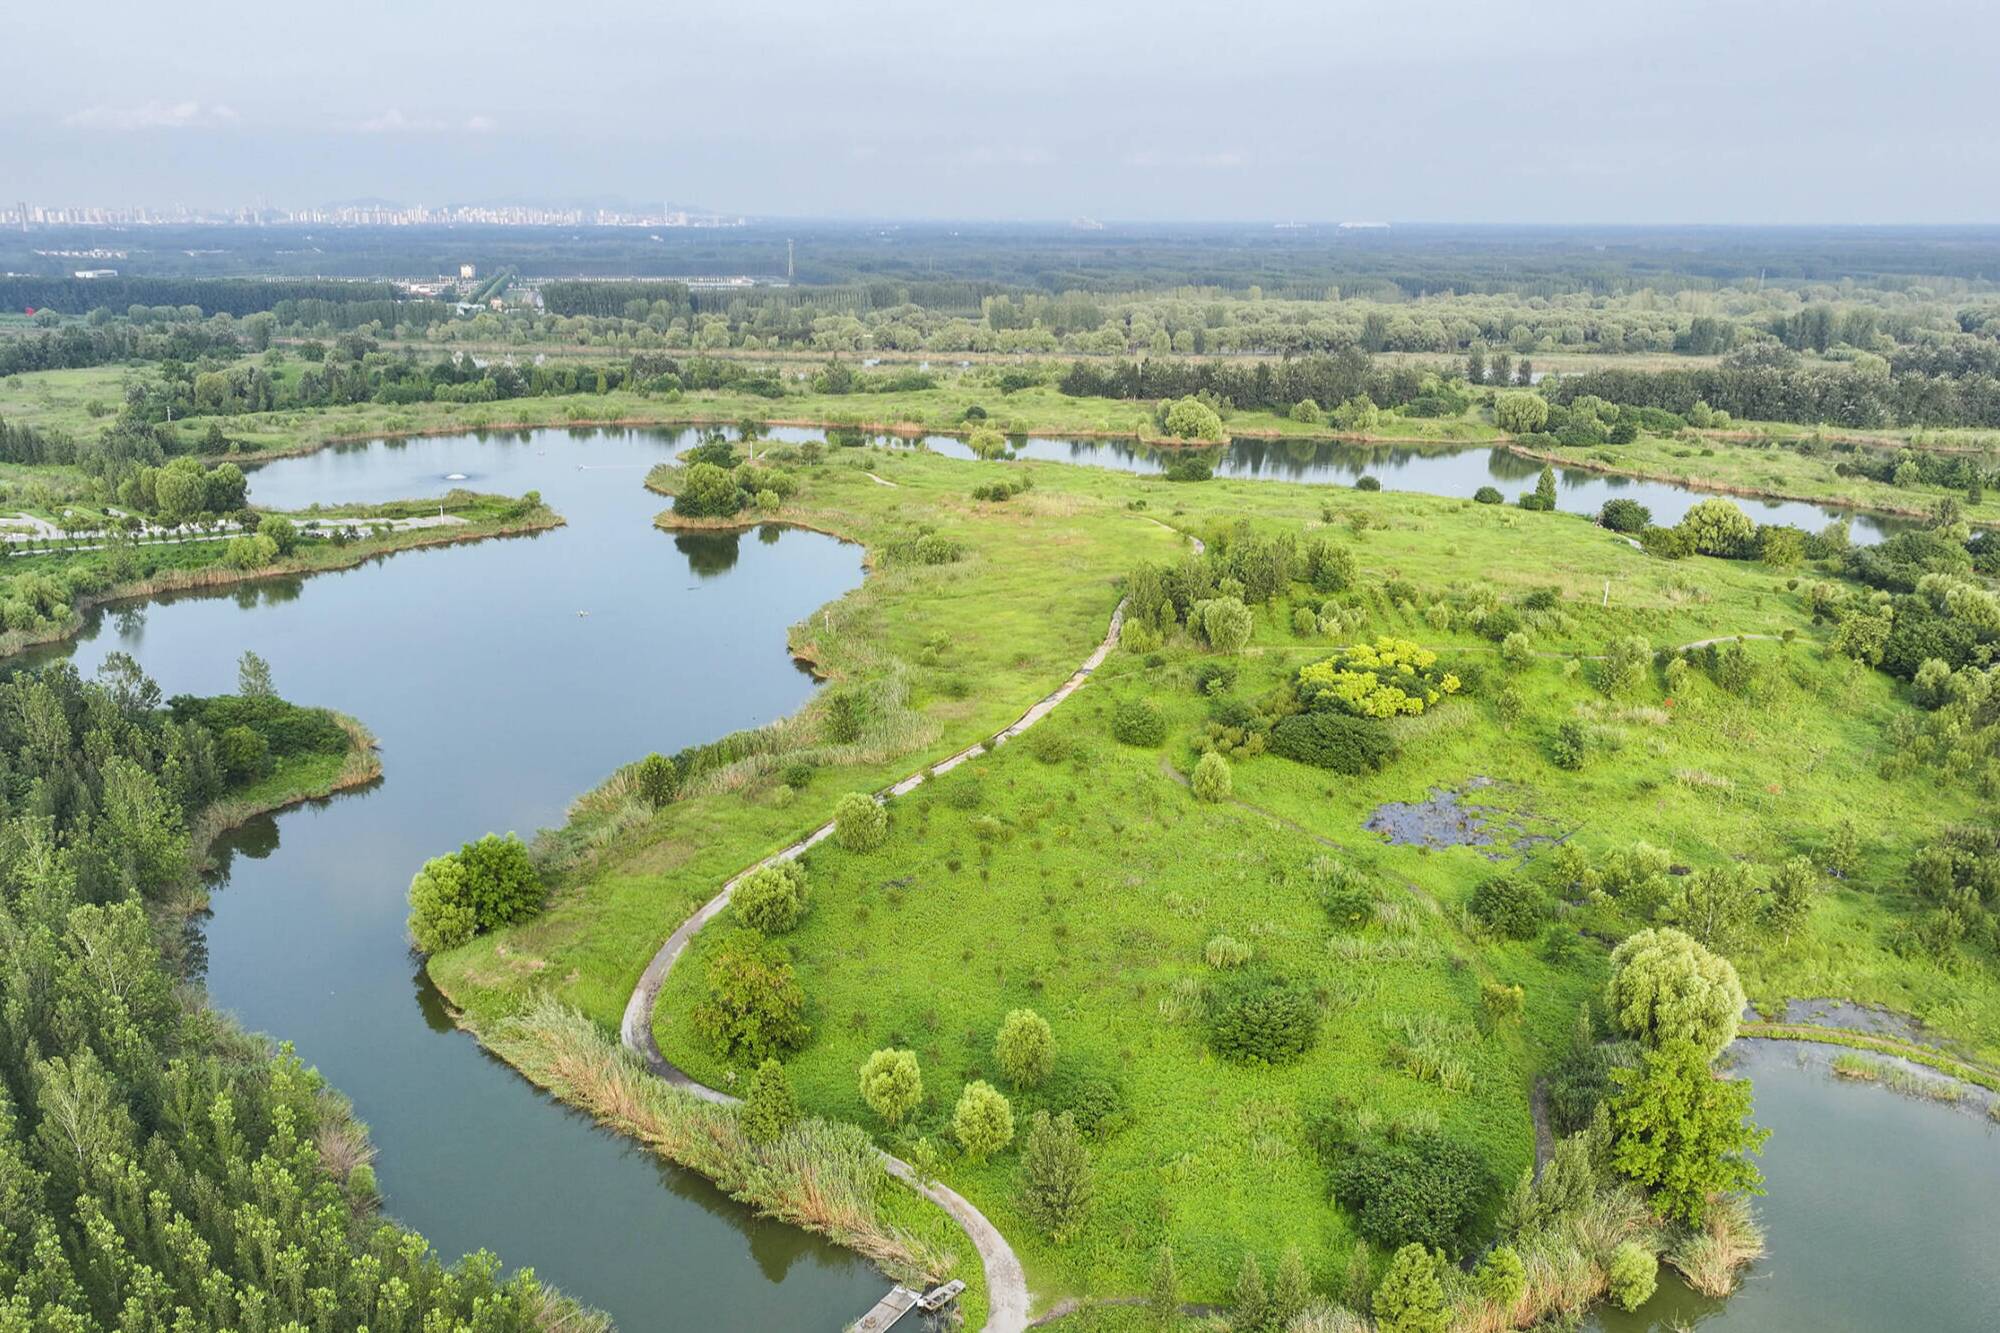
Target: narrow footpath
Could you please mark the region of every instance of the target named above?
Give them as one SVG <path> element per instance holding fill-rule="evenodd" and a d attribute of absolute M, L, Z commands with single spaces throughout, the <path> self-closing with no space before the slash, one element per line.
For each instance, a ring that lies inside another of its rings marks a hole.
<path fill-rule="evenodd" d="M 651 1072 L 673 1086 L 716 1104 L 737 1104 L 738 1098 L 702 1084 L 665 1058 L 653 1034 L 652 1013 L 665 980 L 695 934 L 727 907 L 737 886 L 759 869 L 795 859 L 835 832 L 830 820 L 802 839 L 774 853 L 736 875 L 673 932 L 649 962 L 625 1007 L 621 1025 L 622 1044 L 641 1057 Z M 1023 1333 L 1028 1327 L 1032 1299 L 1020 1261 L 1002 1234 L 965 1198 L 938 1182 L 925 1183 L 911 1166 L 884 1150 L 876 1148 L 886 1170 L 948 1213 L 974 1244 L 985 1272 L 989 1306 L 987 1333 Z M 1117 644 L 1126 606 L 1122 600 L 1114 610 L 1105 637 L 1066 681 L 1034 704 L 1008 727 L 889 787 L 874 797 L 879 804 L 908 793 L 932 776 L 944 774 L 1022 734 L 1045 717 L 1086 682 Z M 1206 549 L 1200 539 L 1187 537 L 1197 554 Z M 1171 530 L 1171 526 L 1149 518 L 1149 522 Z"/>

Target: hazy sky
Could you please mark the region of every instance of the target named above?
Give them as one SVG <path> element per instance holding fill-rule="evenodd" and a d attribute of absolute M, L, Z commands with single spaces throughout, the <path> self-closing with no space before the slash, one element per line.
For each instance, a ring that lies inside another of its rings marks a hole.
<path fill-rule="evenodd" d="M 392 0 L 284 6 L 213 0 L 104 0 L 86 7 L 14 0 L 0 24 L 9 56 L 0 89 L 0 194 L 39 203 L 304 205 L 367 197 L 434 203 L 663 198 L 749 214 L 1031 218 L 1509 221 L 2000 222 L 2000 131 L 1993 122 L 2000 7 L 1994 0 L 1611 0 L 1190 3 L 1185 0 L 830 0 L 487 0 L 479 4 Z"/>

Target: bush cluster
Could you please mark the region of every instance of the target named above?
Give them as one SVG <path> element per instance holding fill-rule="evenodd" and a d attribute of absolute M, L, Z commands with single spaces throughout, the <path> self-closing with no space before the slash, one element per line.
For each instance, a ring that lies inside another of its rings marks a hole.
<path fill-rule="evenodd" d="M 1381 723 L 1333 712 L 1309 712 L 1281 718 L 1272 729 L 1269 749 L 1282 757 L 1345 774 L 1356 775 L 1377 771 L 1393 761 L 1400 751 L 1396 741 Z"/>
<path fill-rule="evenodd" d="M 1317 1002 L 1304 988 L 1280 976 L 1255 976 L 1225 987 L 1212 997 L 1209 1007 L 1208 1032 L 1210 1048 L 1226 1059 L 1245 1064 L 1287 1064 L 1299 1059 L 1317 1042 L 1320 1018 Z"/>
<path fill-rule="evenodd" d="M 503 837 L 491 834 L 462 846 L 459 852 L 430 859 L 411 881 L 409 929 L 419 948 L 429 954 L 461 945 L 480 932 L 526 920 L 541 910 L 547 893 L 522 841 L 511 833 Z"/>

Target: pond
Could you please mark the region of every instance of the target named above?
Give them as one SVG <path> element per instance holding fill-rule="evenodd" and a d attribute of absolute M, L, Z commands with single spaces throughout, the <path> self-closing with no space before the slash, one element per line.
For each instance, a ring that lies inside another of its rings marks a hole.
<path fill-rule="evenodd" d="M 376 787 L 261 820 L 228 836 L 205 930 L 209 994 L 250 1028 L 282 1036 L 351 1098 L 372 1129 L 389 1210 L 450 1256 L 484 1246 L 614 1315 L 622 1328 L 837 1328 L 864 1312 L 887 1288 L 867 1263 L 795 1229 L 753 1219 L 697 1176 L 668 1167 L 548 1099 L 453 1028 L 404 937 L 406 885 L 423 860 L 490 831 L 533 831 L 561 821 L 568 802 L 647 750 L 669 751 L 795 711 L 814 688 L 784 652 L 786 627 L 861 581 L 861 549 L 817 534 L 767 528 L 739 535 L 673 536 L 650 526 L 665 502 L 641 488 L 645 470 L 685 442 L 663 433 L 561 431 L 343 446 L 254 471 L 254 502 L 282 506 L 440 494 L 457 484 L 515 494 L 537 488 L 569 523 L 546 534 L 411 552 L 341 573 L 269 582 L 103 613 L 66 654 L 88 675 L 110 651 L 130 651 L 169 694 L 232 692 L 239 652 L 262 654 L 287 698 L 346 711 L 376 732 L 385 770 Z"/>
<path fill-rule="evenodd" d="M 1960 1109 L 1906 1097 L 1881 1086 L 1840 1081 L 1829 1069 L 1836 1048 L 1788 1042 L 1742 1041 L 1732 1050 L 1737 1070 L 1754 1081 L 1754 1120 L 1773 1131 L 1761 1163 L 1768 1193 L 1755 1207 L 1767 1234 L 1767 1251 L 1737 1293 L 1723 1302 L 1700 1297 L 1664 1271 L 1657 1294 L 1635 1314 L 1603 1311 L 1589 1325 L 1601 1333 L 1672 1333 L 1698 1325 L 1707 1333 L 1828 1333 L 1833 1330 L 1922 1330 L 1926 1333 L 1968 1333 L 1995 1328 L 2000 1302 L 2000 1126 L 1979 1109 Z"/>
<path fill-rule="evenodd" d="M 1521 492 L 1533 489 L 1542 464 L 1491 446 L 1367 444 L 1303 440 L 1284 441 L 1241 438 L 1218 450 L 1206 451 L 1220 477 L 1351 486 L 1363 474 L 1376 478 L 1384 489 L 1470 499 L 1481 487 L 1494 486 L 1511 504 Z M 1559 510 L 1594 515 L 1608 499 L 1629 498 L 1650 508 L 1654 523 L 1676 524 L 1694 503 L 1717 494 L 1671 483 L 1640 480 L 1582 469 L 1556 467 Z M 1129 439 L 1012 438 L 1017 457 L 1103 467 L 1144 475 L 1158 475 L 1179 451 L 1156 449 Z M 1858 545 L 1877 542 L 1908 520 L 1806 503 L 1727 496 L 1760 523 L 1792 525 L 1813 533 L 1844 515 L 1851 520 L 1851 540 Z M 975 457 L 963 439 L 931 434 L 918 441 L 884 436 L 883 443 L 925 447 L 952 457 Z M 794 442 L 824 438 L 818 430 L 779 428 L 771 438 Z"/>

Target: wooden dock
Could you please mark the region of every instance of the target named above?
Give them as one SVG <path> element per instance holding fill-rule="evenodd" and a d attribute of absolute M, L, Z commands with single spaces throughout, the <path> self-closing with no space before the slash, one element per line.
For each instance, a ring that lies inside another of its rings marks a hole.
<path fill-rule="evenodd" d="M 850 1333 L 885 1333 L 913 1308 L 932 1314 L 941 1311 L 951 1304 L 965 1288 L 964 1281 L 954 1280 L 924 1294 L 901 1285 L 896 1286 L 860 1320 L 851 1326 Z"/>
<path fill-rule="evenodd" d="M 885 1333 L 920 1302 L 921 1293 L 898 1284 L 852 1327 L 853 1333 Z"/>

